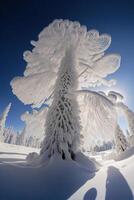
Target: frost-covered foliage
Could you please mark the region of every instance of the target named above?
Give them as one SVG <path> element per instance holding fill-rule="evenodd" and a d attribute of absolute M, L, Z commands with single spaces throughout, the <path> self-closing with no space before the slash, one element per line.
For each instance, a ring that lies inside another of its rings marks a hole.
<path fill-rule="evenodd" d="M 81 113 L 80 114 L 82 126 L 83 126 L 82 130 L 82 134 L 85 138 L 84 142 L 84 146 L 93 146 L 92 144 L 96 145 L 96 141 L 102 138 L 102 141 L 108 142 L 113 140 L 117 122 L 117 113 L 114 105 L 107 97 L 103 95 L 98 92 L 94 92 L 89 90 L 82 90 L 78 92 L 78 100 Z"/>
<path fill-rule="evenodd" d="M 44 139 L 44 134 L 45 124 L 46 116 L 48 109 L 47 107 L 44 107 L 39 110 L 40 111 L 34 110 L 33 109 L 32 113 L 26 112 L 21 116 L 21 120 L 25 122 L 25 127 L 22 134 L 23 140 L 23 145 L 28 146 L 35 147 L 39 148 L 43 139 Z"/>
<path fill-rule="evenodd" d="M 85 137 L 84 142 L 84 148 L 86 145 L 86 149 L 91 149 L 93 152 L 95 146 L 95 151 L 99 151 L 99 149 L 100 145 L 97 144 L 97 140 L 103 141 L 104 140 L 106 144 L 108 141 L 112 141 L 114 137 L 115 138 L 115 142 L 113 143 L 116 143 L 118 147 L 117 149 L 122 148 L 121 146 L 122 146 L 121 142 L 117 141 L 119 138 L 120 137 L 125 139 L 120 139 L 124 141 L 126 140 L 126 144 L 129 148 L 129 146 L 133 146 L 133 135 L 132 133 L 134 125 L 134 116 L 133 111 L 132 111 L 122 102 L 123 100 L 123 95 L 117 92 L 113 91 L 109 91 L 108 94 L 105 93 L 101 91 L 97 92 L 95 92 L 88 90 L 83 90 L 78 92 L 82 94 L 77 98 L 79 99 L 81 114 L 82 124 L 84 124 L 84 128 L 82 129 L 84 137 Z M 128 122 L 129 128 L 131 130 L 131 134 L 129 131 L 129 137 L 125 138 L 125 134 L 121 128 L 118 123 L 119 114 L 122 110 L 125 115 L 125 117 Z"/>
<path fill-rule="evenodd" d="M 4 139 L 4 135 L 2 134 L 4 134 L 6 119 L 7 117 L 11 107 L 11 103 L 9 103 L 9 104 L 5 109 L 0 118 L 0 141 L 2 141 L 3 143 Z"/>
<path fill-rule="evenodd" d="M 128 147 L 128 143 L 125 136 L 119 126 L 117 125 L 116 131 L 115 134 L 115 146 L 118 153 L 125 151 Z"/>
<path fill-rule="evenodd" d="M 129 129 L 129 133 L 130 135 L 134 135 L 134 112 L 128 108 L 129 107 L 125 105 L 125 104 L 121 102 L 116 105 L 124 112 L 124 113 L 126 117 L 128 124 Z"/>
<path fill-rule="evenodd" d="M 111 81 L 107 81 L 103 78 L 107 76 L 107 75 L 115 72 L 119 68 L 120 62 L 120 56 L 116 54 L 112 54 L 104 56 L 104 52 L 110 45 L 111 41 L 111 37 L 107 34 L 99 35 L 99 31 L 93 30 L 87 31 L 86 26 L 81 26 L 78 22 L 74 22 L 66 20 L 55 20 L 39 34 L 39 40 L 30 42 L 35 46 L 32 51 L 33 52 L 27 51 L 24 54 L 24 58 L 27 63 L 26 69 L 24 73 L 24 77 L 17 77 L 11 81 L 11 85 L 13 89 L 13 93 L 23 102 L 26 104 L 32 104 L 35 106 L 40 106 L 44 101 L 53 91 L 54 87 L 61 61 L 65 55 L 66 49 L 68 46 L 75 48 L 76 54 L 76 59 L 77 63 L 76 68 L 80 75 L 79 79 L 80 83 L 82 82 L 81 86 L 85 86 L 85 84 L 88 86 L 94 86 L 98 84 L 103 84 L 110 85 L 115 82 Z"/>
<path fill-rule="evenodd" d="M 121 112 L 123 112 L 124 115 L 127 121 L 129 129 L 129 131 L 127 131 L 128 135 L 126 138 L 118 123 L 117 125 L 115 133 L 115 146 L 118 153 L 122 152 L 120 151 L 125 151 L 128 147 L 133 146 L 134 142 L 133 144 L 134 126 L 134 112 L 127 107 L 129 106 L 127 106 L 122 102 L 124 97 L 123 96 L 123 95 L 119 93 L 114 91 L 109 91 L 107 95 L 105 93 L 105 97 L 107 97 L 113 104 L 116 110 L 117 114 Z"/>
<path fill-rule="evenodd" d="M 128 125 L 127 136 L 128 142 L 130 146 L 134 146 L 134 112 L 126 105 L 122 102 L 123 98 L 123 96 L 119 93 L 112 91 L 110 91 L 107 96 L 114 104 L 116 109 L 117 109 L 118 112 L 122 112 L 125 117 L 126 120 Z"/>
<path fill-rule="evenodd" d="M 115 84 L 115 80 L 106 80 L 105 77 L 110 74 L 115 72 L 120 67 L 120 56 L 116 54 L 104 55 L 104 51 L 108 48 L 111 42 L 111 38 L 108 34 L 99 35 L 99 31 L 93 30 L 87 31 L 87 27 L 79 25 L 79 22 L 74 22 L 67 20 L 55 20 L 39 34 L 38 42 L 32 41 L 31 43 L 35 46 L 31 52 L 27 50 L 24 54 L 24 58 L 27 63 L 26 69 L 23 77 L 17 77 L 12 80 L 11 84 L 14 94 L 25 104 L 30 104 L 34 107 L 40 107 L 49 97 L 53 97 L 53 101 L 48 113 L 45 128 L 46 126 L 45 135 L 46 135 L 41 152 L 41 157 L 50 157 L 55 153 L 59 153 L 61 157 L 66 159 L 70 158 L 74 159 L 74 154 L 80 150 L 80 125 L 78 107 L 75 92 L 79 87 L 92 86 L 92 87 L 101 85 L 101 84 L 109 86 Z M 115 112 L 110 113 L 109 110 L 108 105 L 112 106 L 108 100 L 104 100 L 100 107 L 95 103 L 97 103 L 95 95 L 91 94 L 90 101 L 96 101 L 92 103 L 94 109 L 96 104 L 96 111 L 97 112 L 102 108 L 105 114 L 109 114 L 111 119 Z M 93 112 L 90 112 L 89 122 Z M 100 127 L 100 121 L 96 126 Z M 97 117 L 101 119 L 98 113 L 97 113 Z M 94 126 L 97 120 L 96 121 L 94 117 Z M 98 97 L 99 101 L 103 97 Z M 81 125 L 85 126 L 85 122 Z M 104 117 L 106 121 L 108 118 Z M 114 125 L 113 121 L 112 128 Z M 106 104 L 106 109 L 104 108 Z M 83 113 L 84 115 L 85 109 Z"/>

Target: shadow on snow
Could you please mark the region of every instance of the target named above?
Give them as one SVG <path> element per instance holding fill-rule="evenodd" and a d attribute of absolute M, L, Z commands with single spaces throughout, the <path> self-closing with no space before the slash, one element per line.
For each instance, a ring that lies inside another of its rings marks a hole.
<path fill-rule="evenodd" d="M 127 182 L 123 176 L 118 169 L 112 166 L 111 165 L 108 169 L 107 175 L 106 186 L 106 195 L 105 200 L 133 200 L 133 195 L 131 190 Z"/>
<path fill-rule="evenodd" d="M 84 199 L 82 200 L 95 200 L 97 195 L 97 191 L 96 188 L 92 188 L 88 190 L 84 196 Z"/>
<path fill-rule="evenodd" d="M 25 167 L 4 163 L 0 167 L 0 199 L 7 200 L 30 200 L 28 199 L 37 200 L 51 200 L 55 199 L 60 200 L 66 200 L 74 193 L 87 181 L 94 177 L 95 171 L 91 173 L 88 169 L 84 170 L 82 166 L 77 162 L 71 161 L 67 161 L 55 158 L 51 158 L 47 164 L 47 165 L 39 167 L 31 167 L 25 166 Z M 90 166 L 94 167 L 94 164 L 89 160 L 87 164 Z"/>

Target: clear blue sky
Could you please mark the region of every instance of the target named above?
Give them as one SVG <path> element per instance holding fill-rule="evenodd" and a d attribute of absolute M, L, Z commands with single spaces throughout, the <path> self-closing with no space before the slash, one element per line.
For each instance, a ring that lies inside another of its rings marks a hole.
<path fill-rule="evenodd" d="M 98 29 L 102 33 L 109 33 L 112 37 L 112 42 L 111 46 L 107 52 L 112 52 L 119 53 L 122 57 L 121 67 L 112 77 L 116 78 L 118 82 L 115 90 L 121 91 L 125 94 L 128 105 L 134 110 L 134 1 L 132 0 L 123 1 L 117 0 L 94 0 L 90 1 L 80 0 L 55 1 L 47 0 L 1 0 L 0 3 L 0 114 L 9 102 L 12 102 L 12 107 L 7 122 L 7 126 L 12 125 L 17 129 L 21 129 L 23 125 L 20 119 L 20 115 L 27 110 L 30 106 L 24 106 L 12 93 L 10 85 L 10 82 L 13 77 L 22 75 L 25 68 L 25 63 L 23 60 L 23 52 L 28 49 L 31 49 L 30 40 L 36 40 L 39 32 L 53 20 L 56 18 L 60 18 L 74 20 L 78 20 L 82 24 L 86 25 L 90 29 Z"/>

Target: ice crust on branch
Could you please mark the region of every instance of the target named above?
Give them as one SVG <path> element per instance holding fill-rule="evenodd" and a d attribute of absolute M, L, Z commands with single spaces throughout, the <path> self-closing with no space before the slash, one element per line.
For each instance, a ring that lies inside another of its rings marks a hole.
<path fill-rule="evenodd" d="M 40 107 L 43 103 L 46 98 L 53 92 L 56 79 L 57 79 L 57 73 L 59 69 L 61 61 L 65 54 L 66 48 L 71 45 L 75 46 L 76 56 L 76 69 L 79 75 L 81 74 L 78 79 L 79 86 L 98 86 L 102 84 L 110 86 L 116 83 L 112 80 L 108 81 L 104 78 L 108 75 L 115 72 L 119 68 L 120 64 L 120 56 L 116 54 L 112 54 L 104 56 L 104 52 L 110 45 L 111 41 L 111 37 L 106 34 L 99 35 L 99 32 L 95 30 L 89 30 L 88 32 L 86 26 L 81 26 L 79 22 L 74 22 L 67 20 L 54 20 L 48 27 L 44 28 L 42 32 L 39 34 L 38 41 L 34 41 L 30 42 L 34 45 L 32 52 L 28 51 L 24 52 L 24 58 L 27 63 L 26 69 L 23 77 L 18 77 L 14 78 L 11 82 L 12 89 L 14 94 L 25 104 L 31 104 L 35 107 Z"/>

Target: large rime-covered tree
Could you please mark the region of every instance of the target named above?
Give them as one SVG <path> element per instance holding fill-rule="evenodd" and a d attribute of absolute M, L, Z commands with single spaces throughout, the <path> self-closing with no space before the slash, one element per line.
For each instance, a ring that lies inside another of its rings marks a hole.
<path fill-rule="evenodd" d="M 12 80 L 11 84 L 14 94 L 25 104 L 30 104 L 34 107 L 40 107 L 51 96 L 53 100 L 47 115 L 46 123 L 44 132 L 45 136 L 41 151 L 41 157 L 51 157 L 57 153 L 64 159 L 74 159 L 76 154 L 80 149 L 80 131 L 79 108 L 77 102 L 77 94 L 75 91 L 80 87 L 104 85 L 110 86 L 116 82 L 113 80 L 109 80 L 103 79 L 108 75 L 115 72 L 119 68 L 120 62 L 120 56 L 116 54 L 112 54 L 104 56 L 104 52 L 109 46 L 111 42 L 111 38 L 108 34 L 99 35 L 99 31 L 93 30 L 87 31 L 87 27 L 79 25 L 79 22 L 74 22 L 67 20 L 55 20 L 39 34 L 39 38 L 38 41 L 31 41 L 34 46 L 32 52 L 28 51 L 24 52 L 24 58 L 27 62 L 27 66 L 23 77 L 17 77 Z"/>
<path fill-rule="evenodd" d="M 2 141 L 3 143 L 4 139 L 4 134 L 3 136 L 5 127 L 6 119 L 7 117 L 11 107 L 11 103 L 10 102 L 3 112 L 0 118 L 0 141 Z"/>

